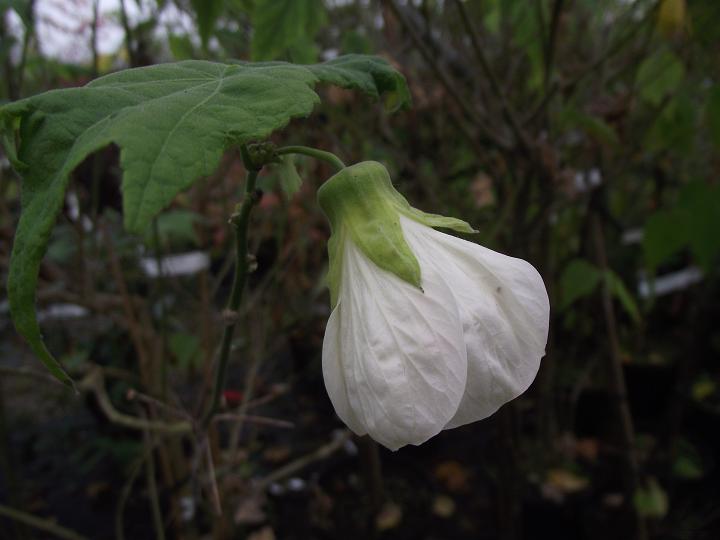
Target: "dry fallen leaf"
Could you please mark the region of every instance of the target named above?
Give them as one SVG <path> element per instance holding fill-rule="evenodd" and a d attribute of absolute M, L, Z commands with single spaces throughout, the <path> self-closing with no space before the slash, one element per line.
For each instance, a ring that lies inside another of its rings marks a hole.
<path fill-rule="evenodd" d="M 432 510 L 434 515 L 444 518 L 449 518 L 454 514 L 456 507 L 454 500 L 450 497 L 446 495 L 439 495 L 434 498 Z"/>
<path fill-rule="evenodd" d="M 434 473 L 435 478 L 445 486 L 450 492 L 456 492 L 465 491 L 468 487 L 468 478 L 469 474 L 465 467 L 456 461 L 445 461 L 436 466 Z"/>
<path fill-rule="evenodd" d="M 236 524 L 249 525 L 254 525 L 262 523 L 266 520 L 266 515 L 263 509 L 264 502 L 264 496 L 260 494 L 249 494 L 242 499 L 235 513 L 234 518 Z"/>
<path fill-rule="evenodd" d="M 247 536 L 248 540 L 275 540 L 276 537 L 272 528 L 267 526 L 259 530 L 252 533 Z"/>
<path fill-rule="evenodd" d="M 400 506 L 391 502 L 387 502 L 376 517 L 376 526 L 377 530 L 382 531 L 388 530 L 397 527 L 402 520 L 402 510 Z"/>

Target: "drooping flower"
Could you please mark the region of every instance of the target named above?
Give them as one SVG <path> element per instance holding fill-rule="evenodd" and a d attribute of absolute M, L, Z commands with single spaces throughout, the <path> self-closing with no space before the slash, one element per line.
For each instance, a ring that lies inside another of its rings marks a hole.
<path fill-rule="evenodd" d="M 544 283 L 535 268 L 524 260 L 506 256 L 465 240 L 434 230 L 439 227 L 466 233 L 475 232 L 465 221 L 426 213 L 411 207 L 404 197 L 394 189 L 386 168 L 378 162 L 363 162 L 341 170 L 320 188 L 317 199 L 331 224 L 329 284 L 333 309 L 326 328 L 322 356 L 323 375 L 328 393 L 339 418 L 357 435 L 366 434 L 393 451 L 407 444 L 421 444 L 444 429 L 453 428 L 488 417 L 507 402 L 524 392 L 535 378 L 548 337 L 549 303 Z"/>

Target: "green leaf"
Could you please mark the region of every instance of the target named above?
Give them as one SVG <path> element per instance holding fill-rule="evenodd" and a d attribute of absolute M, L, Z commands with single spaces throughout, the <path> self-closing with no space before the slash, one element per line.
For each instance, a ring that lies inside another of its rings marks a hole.
<path fill-rule="evenodd" d="M 281 157 L 281 162 L 277 169 L 280 176 L 280 186 L 287 197 L 289 199 L 296 193 L 298 192 L 302 183 L 302 179 L 299 175 L 295 166 L 293 155 L 285 155 Z"/>
<path fill-rule="evenodd" d="M 654 478 L 650 478 L 646 486 L 637 489 L 633 497 L 633 502 L 638 513 L 643 516 L 653 518 L 661 518 L 665 516 L 668 510 L 668 498 L 666 493 Z"/>
<path fill-rule="evenodd" d="M 29 28 L 33 26 L 33 18 L 32 3 L 28 0 L 0 0 L 0 14 L 4 15 L 5 11 L 9 9 L 14 10 L 19 17 L 20 17 L 25 28 Z"/>
<path fill-rule="evenodd" d="M 360 90 L 364 93 L 379 99 L 382 93 L 385 97 L 385 106 L 388 111 L 395 111 L 410 107 L 412 99 L 404 76 L 383 59 L 373 56 L 351 54 L 342 56 L 324 63 L 307 66 L 321 80 L 344 88 Z"/>
<path fill-rule="evenodd" d="M 196 14 L 199 33 L 204 47 L 207 45 L 208 40 L 214 29 L 217 20 L 223 11 L 224 4 L 223 0 L 191 0 L 192 6 Z"/>
<path fill-rule="evenodd" d="M 564 310 L 577 300 L 593 293 L 601 279 L 602 275 L 601 271 L 595 266 L 584 259 L 573 259 L 566 267 L 560 279 L 561 300 L 559 309 Z"/>
<path fill-rule="evenodd" d="M 684 66 L 675 54 L 668 50 L 661 50 L 643 61 L 638 71 L 636 80 L 641 98 L 653 105 L 659 105 L 665 97 L 675 91 L 684 77 Z"/>
<path fill-rule="evenodd" d="M 614 128 L 600 118 L 585 113 L 570 106 L 563 110 L 560 114 L 558 119 L 562 130 L 573 129 L 581 129 L 591 137 L 601 143 L 613 146 L 617 146 L 619 142 L 618 136 Z"/>
<path fill-rule="evenodd" d="M 297 56 L 299 47 L 307 51 L 308 44 L 312 44 L 314 38 L 319 30 L 327 22 L 327 14 L 322 0 L 256 0 L 253 15 L 253 32 L 251 48 L 253 60 L 272 60 L 285 57 L 294 48 Z"/>
<path fill-rule="evenodd" d="M 138 234 L 145 230 L 153 217 L 198 178 L 214 172 L 226 147 L 263 139 L 296 117 L 308 116 L 320 99 L 312 88 L 322 81 L 361 91 L 376 98 L 385 93 L 395 96 L 400 106 L 408 104 L 409 95 L 404 78 L 382 59 L 352 55 L 324 64 L 301 66 L 279 62 L 254 64 L 189 61 L 126 70 L 97 79 L 84 87 L 51 91 L 0 107 L 0 138 L 14 164 L 22 166 L 22 212 L 16 232 L 8 279 L 9 304 L 15 325 L 34 351 L 60 379 L 69 380 L 44 346 L 35 316 L 34 299 L 38 272 L 56 216 L 60 210 L 71 172 L 90 154 L 112 143 L 120 147 L 120 164 L 123 171 L 122 186 L 125 228 Z"/>
<path fill-rule="evenodd" d="M 672 468 L 673 474 L 677 477 L 688 480 L 696 480 L 703 477 L 704 473 L 702 458 L 695 447 L 688 440 L 682 439 L 677 444 L 676 456 Z"/>
<path fill-rule="evenodd" d="M 653 270 L 666 261 L 684 246 L 687 236 L 683 223 L 676 218 L 676 213 L 664 210 L 660 210 L 651 215 L 646 221 L 644 228 L 643 246 L 645 261 L 649 268 Z"/>
<path fill-rule="evenodd" d="M 625 310 L 635 323 L 639 323 L 641 319 L 640 312 L 634 299 L 627 289 L 622 281 L 614 271 L 608 269 L 605 275 L 606 280 L 611 293 L 621 304 Z"/>
<path fill-rule="evenodd" d="M 646 222 L 643 243 L 646 263 L 652 270 L 683 248 L 689 248 L 696 262 L 706 270 L 710 270 L 720 254 L 720 237 L 717 233 L 720 228 L 720 188 L 698 181 L 683 185 L 675 208 L 668 210 L 660 210 L 651 215 Z"/>
<path fill-rule="evenodd" d="M 673 151 L 682 155 L 692 151 L 696 132 L 695 122 L 696 116 L 694 103 L 688 96 L 678 95 L 670 101 L 653 123 L 646 136 L 645 145 L 650 151 L 658 151 L 666 149 Z"/>
<path fill-rule="evenodd" d="M 699 265 L 707 271 L 711 271 L 720 253 L 720 203 L 720 187 L 701 182 L 692 182 L 683 187 L 678 201 L 678 205 L 683 213 L 687 235 L 687 241 L 694 259 Z"/>
<path fill-rule="evenodd" d="M 169 336 L 168 343 L 170 350 L 177 360 L 179 366 L 183 369 L 188 369 L 192 367 L 197 367 L 200 359 L 200 343 L 197 337 L 186 333 L 174 333 Z"/>
<path fill-rule="evenodd" d="M 716 85 L 712 89 L 710 93 L 706 107 L 706 117 L 709 129 L 712 139 L 716 146 L 720 147 L 720 86 Z"/>
<path fill-rule="evenodd" d="M 163 246 L 178 244 L 198 244 L 198 238 L 195 226 L 202 219 L 201 215 L 189 210 L 177 209 L 162 213 L 156 219 L 157 234 L 162 247 Z M 152 223 L 144 232 L 144 241 L 148 246 L 153 246 L 155 242 L 155 235 Z"/>

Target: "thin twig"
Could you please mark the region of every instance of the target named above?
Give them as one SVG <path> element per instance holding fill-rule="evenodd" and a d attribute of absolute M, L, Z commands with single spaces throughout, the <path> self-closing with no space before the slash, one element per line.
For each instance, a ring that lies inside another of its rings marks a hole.
<path fill-rule="evenodd" d="M 35 20 L 35 0 L 30 0 L 26 5 L 27 10 L 26 15 L 28 22 L 29 22 L 25 29 L 22 48 L 19 65 L 17 69 L 18 79 L 17 85 L 18 97 L 22 96 L 28 55 L 30 47 L 31 40 L 35 32 L 35 28 L 34 24 Z"/>
<path fill-rule="evenodd" d="M 320 447 L 314 451 L 299 458 L 276 470 L 264 478 L 258 481 L 255 487 L 257 491 L 263 491 L 272 484 L 302 469 L 315 462 L 326 458 L 342 448 L 351 435 L 350 431 L 345 431 L 330 442 Z"/>
<path fill-rule="evenodd" d="M 530 152 L 531 145 L 528 137 L 521 127 L 516 114 L 507 100 L 495 74 L 484 52 L 480 42 L 479 34 L 469 17 L 463 1 L 461 0 L 454 0 L 459 12 L 463 23 L 470 38 L 476 56 L 483 72 L 489 82 L 493 92 L 500 103 L 503 114 L 506 120 L 509 124 L 516 138 L 517 143 L 527 152 Z"/>
<path fill-rule="evenodd" d="M 609 281 L 604 278 L 601 293 L 602 310 L 605 320 L 608 340 L 610 345 L 610 353 L 609 363 L 612 391 L 614 395 L 620 423 L 624 456 L 628 473 L 626 477 L 626 493 L 630 500 L 640 485 L 640 474 L 637 456 L 635 449 L 635 433 L 632 416 L 628 403 L 626 383 L 622 365 L 622 357 L 616 320 Z M 592 211 L 591 224 L 597 263 L 604 275 L 608 275 L 609 269 L 602 226 L 598 212 Z M 643 517 L 636 511 L 637 539 L 642 540 L 648 538 Z"/>
<path fill-rule="evenodd" d="M 154 441 L 150 430 L 146 429 L 143 432 L 143 441 L 147 450 L 146 471 L 146 479 L 153 523 L 157 540 L 165 540 L 165 531 L 164 522 L 160 505 L 155 468 L 155 460 L 153 454 Z M 138 405 L 139 414 L 143 415 L 143 420 L 147 421 L 142 408 Z"/>
<path fill-rule="evenodd" d="M 388 5 L 392 12 L 409 34 L 414 44 L 450 96 L 465 116 L 469 120 L 480 129 L 485 139 L 499 148 L 508 149 L 507 142 L 499 138 L 484 122 L 473 108 L 469 105 L 467 100 L 459 93 L 457 86 L 450 78 L 448 74 L 425 44 L 423 40 L 409 20 L 405 16 L 393 0 L 385 0 L 386 5 Z"/>
<path fill-rule="evenodd" d="M 105 389 L 103 373 L 99 367 L 90 371 L 83 380 L 79 383 L 79 389 L 91 392 L 95 397 L 100 408 L 110 422 L 129 428 L 143 431 L 148 430 L 164 433 L 170 435 L 181 435 L 192 431 L 192 424 L 188 421 L 174 422 L 174 423 L 146 420 L 122 413 L 116 410 L 111 401 Z"/>
<path fill-rule="evenodd" d="M 221 414 L 216 414 L 213 420 L 218 421 L 246 422 L 288 429 L 293 429 L 296 425 L 292 422 L 255 415 L 239 414 L 223 413 Z"/>
<path fill-rule="evenodd" d="M 91 36 L 90 43 L 92 55 L 92 70 L 91 74 L 94 79 L 99 75 L 99 61 L 98 40 L 99 8 L 99 0 L 94 0 L 93 3 L 92 10 L 93 16 L 91 26 Z"/>
<path fill-rule="evenodd" d="M 136 461 L 133 465 L 127 480 L 123 486 L 116 509 L 115 518 L 115 530 L 116 540 L 124 540 L 124 511 L 127 500 L 132 490 L 133 485 L 143 467 L 145 461 L 148 457 L 148 453 L 152 452 L 152 448 L 146 448 L 143 454 Z"/>
<path fill-rule="evenodd" d="M 162 401 L 147 395 L 135 389 L 129 389 L 126 394 L 126 398 L 130 401 L 137 400 L 153 406 L 168 413 L 179 417 L 189 421 L 192 420 L 191 415 L 187 412 L 172 406 Z"/>
<path fill-rule="evenodd" d="M 595 72 L 597 68 L 621 51 L 628 42 L 634 38 L 646 21 L 641 21 L 640 23 L 633 25 L 630 31 L 620 38 L 597 58 L 582 69 L 571 79 L 562 83 L 554 82 L 550 82 L 538 104 L 523 123 L 529 124 L 535 121 L 543 112 L 552 98 L 559 92 L 564 92 L 569 89 L 573 88 L 588 76 Z M 627 11 L 630 16 L 641 2 L 635 2 Z"/>
<path fill-rule="evenodd" d="M 37 529 L 53 535 L 56 537 L 68 540 L 88 540 L 87 538 L 71 530 L 61 526 L 47 519 L 41 518 L 25 512 L 0 504 L 0 515 L 13 520 L 20 522 Z"/>
<path fill-rule="evenodd" d="M 549 84 L 554 63 L 557 46 L 558 30 L 560 19 L 564 5 L 564 0 L 555 0 L 553 7 L 550 24 L 549 34 L 546 48 L 544 72 L 544 85 L 546 89 Z"/>
<path fill-rule="evenodd" d="M 50 384 L 56 385 L 60 388 L 66 388 L 65 385 L 56 378 L 50 375 L 45 372 L 41 372 L 30 368 L 17 368 L 6 366 L 0 366 L 0 375 L 5 376 L 13 376 L 26 377 L 35 379 L 46 382 Z"/>
<path fill-rule="evenodd" d="M 206 460 L 209 489 L 215 515 L 220 517 L 222 514 L 222 508 L 219 490 L 218 487 L 214 464 L 211 445 L 207 444 L 205 447 Z"/>
<path fill-rule="evenodd" d="M 126 9 L 125 0 L 120 0 L 120 16 L 122 25 L 124 30 L 124 39 L 130 65 L 130 67 L 137 67 L 137 60 L 133 43 L 132 28 L 131 30 Z"/>

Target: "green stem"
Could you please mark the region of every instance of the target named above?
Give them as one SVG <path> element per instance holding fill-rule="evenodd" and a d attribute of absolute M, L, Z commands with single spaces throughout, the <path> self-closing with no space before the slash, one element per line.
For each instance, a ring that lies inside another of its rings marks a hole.
<path fill-rule="evenodd" d="M 326 161 L 334 165 L 340 171 L 346 167 L 342 160 L 332 153 L 309 147 L 301 146 L 288 146 L 277 149 L 277 155 L 292 154 L 302 154 Z"/>
<path fill-rule="evenodd" d="M 225 385 L 227 369 L 236 321 L 237 312 L 241 301 L 247 278 L 249 265 L 248 260 L 248 227 L 251 210 L 258 201 L 258 197 L 255 192 L 255 187 L 259 169 L 248 171 L 244 199 L 237 213 L 232 216 L 230 221 L 235 228 L 236 240 L 236 260 L 235 273 L 231 292 L 226 311 L 229 319 L 226 323 L 222 340 L 218 367 L 210 405 L 202 421 L 202 426 L 206 429 L 219 407 L 221 395 Z M 250 166 L 249 160 L 245 160 L 246 167 Z M 244 159 L 246 152 L 242 152 Z"/>

